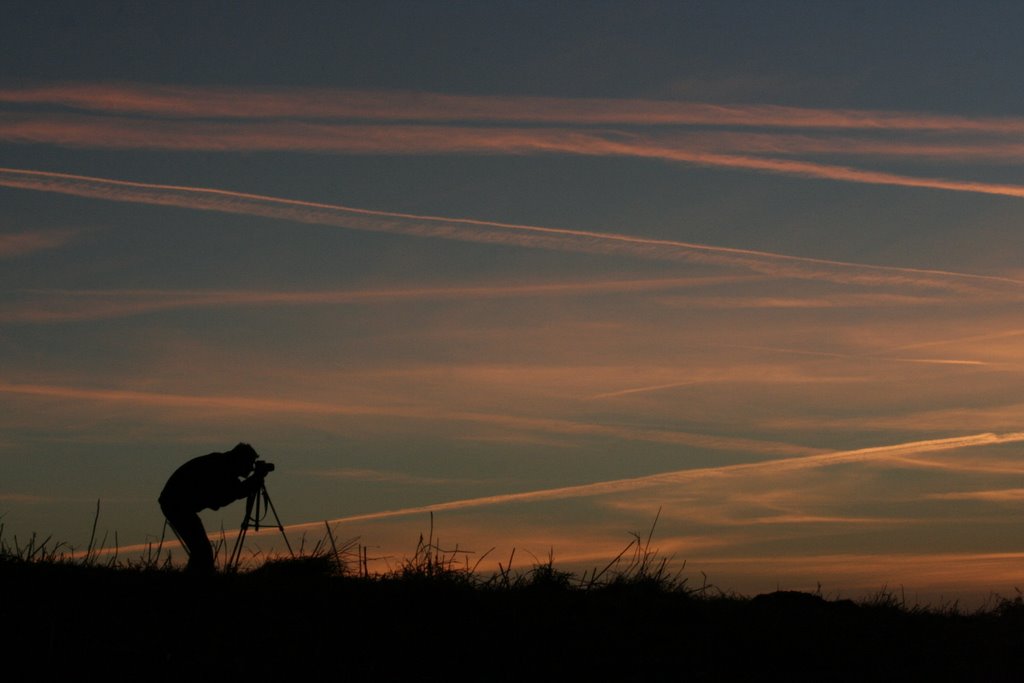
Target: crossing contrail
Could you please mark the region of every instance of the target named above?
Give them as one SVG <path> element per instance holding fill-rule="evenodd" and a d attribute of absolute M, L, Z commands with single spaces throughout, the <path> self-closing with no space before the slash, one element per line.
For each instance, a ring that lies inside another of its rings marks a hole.
<path fill-rule="evenodd" d="M 357 230 L 571 252 L 614 255 L 740 268 L 764 275 L 866 285 L 898 285 L 974 293 L 997 286 L 1019 288 L 1024 281 L 1012 278 L 930 269 L 870 265 L 684 242 L 613 233 L 373 210 L 219 189 L 135 182 L 36 170 L 0 168 L 0 186 L 106 200 L 248 215 Z"/>

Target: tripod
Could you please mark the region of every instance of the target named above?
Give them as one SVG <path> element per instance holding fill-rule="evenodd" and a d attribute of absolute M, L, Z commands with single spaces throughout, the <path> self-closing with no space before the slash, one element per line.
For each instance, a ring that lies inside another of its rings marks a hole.
<path fill-rule="evenodd" d="M 264 480 L 258 489 L 249 494 L 246 504 L 246 511 L 228 563 L 226 567 L 226 571 L 236 571 L 238 566 L 244 541 L 250 526 L 254 526 L 254 531 L 258 532 L 261 522 L 269 512 L 273 514 L 278 530 L 280 531 L 290 555 L 294 559 L 294 554 L 277 513 L 268 493 Z"/>

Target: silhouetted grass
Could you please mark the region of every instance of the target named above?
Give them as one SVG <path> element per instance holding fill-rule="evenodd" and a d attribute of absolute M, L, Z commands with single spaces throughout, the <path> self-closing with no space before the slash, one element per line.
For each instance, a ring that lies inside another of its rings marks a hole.
<path fill-rule="evenodd" d="M 478 572 L 482 556 L 439 542 L 432 525 L 410 554 L 387 572 L 370 573 L 367 548 L 354 539 L 339 542 L 329 527 L 316 543 L 300 543 L 296 558 L 252 556 L 247 570 L 194 577 L 172 565 L 162 538 L 137 558 L 121 557 L 93 534 L 88 547 L 79 552 L 48 537 L 9 538 L 0 523 L 0 643 L 5 650 L 52 672 L 77 669 L 104 657 L 118 666 L 104 668 L 104 677 L 168 680 L 318 675 L 371 680 L 550 680 L 584 676 L 594 680 L 709 680 L 765 678 L 792 680 L 1018 680 L 1024 661 L 1024 599 L 996 599 L 989 608 L 968 613 L 953 604 L 936 607 L 908 605 L 901 593 L 884 589 L 863 601 L 827 600 L 818 593 L 775 592 L 750 598 L 720 591 L 706 582 L 693 587 L 653 545 L 654 524 L 646 535 L 637 534 L 616 557 L 579 575 L 558 568 L 552 554 L 516 568 L 515 550 L 490 573 Z"/>

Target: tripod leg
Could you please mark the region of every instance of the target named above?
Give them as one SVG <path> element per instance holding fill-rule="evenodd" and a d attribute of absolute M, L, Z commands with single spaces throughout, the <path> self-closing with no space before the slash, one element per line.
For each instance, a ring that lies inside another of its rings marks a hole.
<path fill-rule="evenodd" d="M 291 557 L 295 557 L 294 551 L 292 549 L 288 540 L 282 524 L 264 484 L 262 491 L 266 505 L 273 514 L 279 530 L 284 540 Z"/>
<path fill-rule="evenodd" d="M 240 557 L 245 538 L 252 519 L 253 507 L 256 501 L 256 493 L 252 493 L 247 499 L 245 514 L 233 549 L 227 565 L 225 571 L 232 572 L 236 571 L 240 562 Z"/>
<path fill-rule="evenodd" d="M 240 560 L 240 555 L 248 529 L 248 518 L 243 523 L 235 542 L 233 549 L 228 562 L 225 568 L 225 572 L 232 572 L 236 571 Z"/>

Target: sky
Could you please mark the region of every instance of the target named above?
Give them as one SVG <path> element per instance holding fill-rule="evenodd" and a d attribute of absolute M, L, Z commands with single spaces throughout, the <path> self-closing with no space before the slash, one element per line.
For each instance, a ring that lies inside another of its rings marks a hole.
<path fill-rule="evenodd" d="M 656 522 L 652 544 L 692 581 L 747 594 L 787 588 L 855 598 L 898 586 L 910 600 L 978 604 L 994 593 L 1011 597 L 1024 575 L 1021 517 L 1024 506 L 1024 265 L 1024 92 L 1019 86 L 1024 8 L 1013 2 L 569 2 L 177 3 L 7 2 L 0 37 L 0 515 L 5 541 L 51 536 L 81 550 L 92 533 L 126 556 L 161 537 L 164 521 L 155 500 L 168 475 L 186 459 L 247 442 L 276 467 L 267 487 L 290 539 L 312 546 L 329 525 L 338 538 L 358 538 L 380 569 L 397 566 L 426 532 L 485 568 L 514 554 L 514 570 L 548 558 L 574 571 L 603 565 Z M 229 539 L 243 516 L 240 504 L 202 514 L 208 529 Z M 272 552 L 276 535 L 265 530 L 245 541 L 254 552 Z"/>

